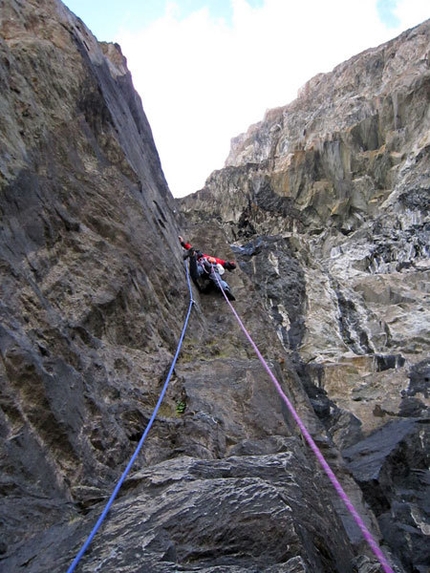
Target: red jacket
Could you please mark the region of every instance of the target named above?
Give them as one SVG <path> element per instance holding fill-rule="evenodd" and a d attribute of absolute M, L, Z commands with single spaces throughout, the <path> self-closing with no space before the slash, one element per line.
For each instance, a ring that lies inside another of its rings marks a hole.
<path fill-rule="evenodd" d="M 207 254 L 203 253 L 200 257 L 198 255 L 197 259 L 202 258 L 202 257 L 208 259 L 210 263 L 221 264 L 224 268 L 227 261 Z M 191 244 L 187 242 L 181 242 L 182 247 L 188 250 L 188 249 L 193 248 Z"/>

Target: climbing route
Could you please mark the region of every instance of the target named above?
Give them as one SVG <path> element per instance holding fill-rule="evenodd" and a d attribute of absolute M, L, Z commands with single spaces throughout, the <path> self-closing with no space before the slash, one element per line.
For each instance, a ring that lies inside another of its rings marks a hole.
<path fill-rule="evenodd" d="M 155 419 L 166 392 L 179 355 L 187 328 L 192 308 L 194 304 L 191 285 L 187 265 L 185 264 L 188 287 L 190 298 L 188 309 L 184 322 L 178 345 L 164 384 L 156 405 L 146 428 L 128 464 L 116 485 L 101 515 L 72 563 L 66 573 L 71 573 L 75 570 L 77 566 L 106 517 L 122 485 L 141 450 L 143 445 Z"/>
<path fill-rule="evenodd" d="M 386 558 L 338 480 L 313 439 L 293 405 L 283 391 L 279 383 L 243 323 L 222 286 L 218 280 L 218 286 L 238 323 L 262 364 L 301 431 L 307 443 L 314 453 L 329 479 L 358 526 L 371 549 L 381 565 L 384 573 L 394 573 Z M 191 285 L 187 265 L 185 264 L 190 300 L 188 309 L 177 348 L 164 384 L 156 405 L 146 428 L 127 466 L 119 480 L 103 511 L 88 537 L 70 566 L 67 573 L 73 572 L 105 519 L 118 493 L 130 470 L 142 448 L 148 434 L 155 419 L 165 394 L 176 364 L 187 328 L 192 308 L 194 304 Z"/>
<path fill-rule="evenodd" d="M 291 402 L 283 391 L 279 383 L 244 325 L 235 309 L 224 291 L 219 280 L 218 285 L 225 299 L 246 337 L 252 346 L 257 356 L 276 388 L 279 394 L 296 422 L 308 444 L 314 453 L 326 474 L 356 523 L 361 531 L 364 538 L 379 561 L 385 573 L 394 573 L 386 558 L 346 493 L 312 437 Z"/>

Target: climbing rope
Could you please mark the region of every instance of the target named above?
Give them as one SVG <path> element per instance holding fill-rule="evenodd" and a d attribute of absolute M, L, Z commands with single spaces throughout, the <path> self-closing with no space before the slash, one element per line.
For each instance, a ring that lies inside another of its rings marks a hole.
<path fill-rule="evenodd" d="M 188 324 L 192 308 L 194 303 L 188 269 L 185 261 L 186 274 L 190 298 L 189 306 L 175 354 L 173 359 L 163 387 L 156 405 L 154 409 L 148 424 L 129 462 L 118 482 L 102 513 L 87 539 L 67 571 L 67 573 L 72 573 L 75 569 L 107 515 L 122 485 L 138 455 L 143 445 L 157 414 L 168 387 L 182 344 Z"/>
<path fill-rule="evenodd" d="M 386 558 L 360 516 L 329 465 L 298 414 L 291 402 L 283 391 L 278 381 L 270 369 L 267 363 L 240 318 L 227 296 L 216 273 L 219 288 L 240 326 L 246 337 L 252 346 L 256 354 L 272 381 L 281 397 L 300 429 L 308 444 L 314 453 L 341 499 L 351 514 L 373 552 L 379 561 L 385 573 L 394 573 Z"/>

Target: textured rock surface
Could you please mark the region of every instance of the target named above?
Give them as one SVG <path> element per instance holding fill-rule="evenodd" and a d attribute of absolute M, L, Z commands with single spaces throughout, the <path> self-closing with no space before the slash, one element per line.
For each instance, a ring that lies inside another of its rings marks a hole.
<path fill-rule="evenodd" d="M 348 462 L 386 536 L 390 538 L 407 570 L 426 570 L 430 559 L 429 532 L 429 468 L 430 308 L 429 302 L 430 188 L 430 25 L 429 21 L 382 46 L 367 51 L 336 67 L 332 73 L 315 77 L 304 86 L 296 100 L 285 107 L 268 111 L 264 120 L 233 140 L 225 168 L 210 175 L 204 189 L 179 202 L 194 226 L 210 217 L 217 219 L 227 235 L 244 273 L 248 275 L 271 317 L 280 339 L 292 358 L 313 407 Z M 364 470 L 369 462 L 375 465 L 371 474 Z"/>
<path fill-rule="evenodd" d="M 359 218 L 342 211 L 328 231 L 318 220 L 326 207 L 307 209 L 308 224 L 298 200 L 272 187 L 271 181 L 286 179 L 285 171 L 258 163 L 247 165 L 245 142 L 226 170 L 212 176 L 207 190 L 183 203 L 186 214 L 181 216 L 165 182 L 149 126 L 118 45 L 99 44 L 82 23 L 56 0 L 0 0 L 0 179 L 1 363 L 0 427 L 1 439 L 0 570 L 34 573 L 66 570 L 94 525 L 147 425 L 176 348 L 189 300 L 177 234 L 186 234 L 197 244 L 228 258 L 237 256 L 242 267 L 227 277 L 238 299 L 235 305 L 251 334 L 367 524 L 399 571 L 419 571 L 428 556 L 426 502 L 428 367 L 424 332 L 427 309 L 421 291 L 427 283 L 424 255 L 426 209 L 424 183 L 406 201 L 407 179 L 397 202 L 387 193 L 388 231 L 382 218 L 375 243 L 377 217 L 372 211 Z M 78 568 L 82 571 L 281 573 L 376 572 L 379 567 L 306 445 L 221 297 L 196 294 L 190 325 L 174 375 L 151 432 L 106 521 Z M 411 318 L 414 348 L 405 349 L 393 305 L 423 318 L 422 326 Z M 415 150 L 417 167 L 404 177 L 416 177 L 425 146 L 418 145 L 423 126 L 414 125 L 402 142 Z M 396 271 L 387 253 L 405 252 L 407 229 L 415 256 Z M 262 181 L 259 204 L 233 186 L 253 186 L 255 181 Z M 410 209 L 409 226 L 396 227 L 389 205 L 401 220 Z M 370 248 L 366 265 L 360 254 L 364 243 Z M 379 323 L 378 304 L 384 309 L 386 326 Z M 391 389 L 388 396 L 380 388 L 387 378 Z M 424 82 L 425 74 L 420 68 L 415 84 Z M 261 144 L 273 140 L 261 129 Z M 340 383 L 351 372 L 347 388 Z M 377 261 L 379 272 L 368 272 Z M 387 431 L 386 418 L 395 419 Z"/>

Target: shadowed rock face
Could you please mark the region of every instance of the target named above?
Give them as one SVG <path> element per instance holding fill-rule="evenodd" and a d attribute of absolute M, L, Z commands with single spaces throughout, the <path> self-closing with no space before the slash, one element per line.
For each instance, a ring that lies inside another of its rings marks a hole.
<path fill-rule="evenodd" d="M 98 43 L 85 26 L 56 0 L 0 1 L 0 179 L 1 363 L 0 425 L 1 439 L 0 570 L 36 573 L 67 570 L 104 507 L 148 423 L 176 349 L 189 299 L 178 233 L 185 234 L 199 247 L 240 263 L 240 269 L 226 276 L 238 299 L 234 305 L 271 368 L 374 535 L 400 571 L 418 570 L 428 557 L 426 525 L 428 363 L 424 355 L 428 342 L 422 334 L 427 310 L 424 304 L 426 220 L 424 180 L 399 160 L 405 174 L 394 201 L 387 191 L 387 216 L 381 206 L 359 219 L 346 206 L 329 230 L 314 223 L 326 212 L 325 195 L 313 191 L 318 210 L 276 186 L 290 176 L 261 157 L 248 166 L 245 147 L 224 171 L 212 175 L 205 191 L 182 202 L 182 216 L 165 182 L 149 126 L 118 45 Z M 375 560 L 306 444 L 221 296 L 193 294 L 195 302 L 180 357 L 157 419 L 106 521 L 79 565 L 80 571 L 172 571 L 298 573 L 376 571 Z M 295 180 L 304 193 L 323 172 L 322 164 L 314 167 L 310 154 L 303 165 L 296 159 Z M 427 132 L 416 122 L 401 141 L 417 152 L 408 158 L 420 166 L 425 146 L 417 145 Z M 375 151 L 384 130 L 370 121 L 355 134 Z M 344 185 L 336 145 L 326 145 L 346 199 L 352 188 Z M 398 317 L 408 312 L 411 336 L 407 350 Z M 397 97 L 397 123 L 410 110 Z M 257 139 L 272 148 L 275 142 L 261 129 Z M 257 182 L 259 188 L 252 201 L 246 192 Z M 420 68 L 415 81 L 417 89 L 426 76 Z M 354 90 L 345 83 L 345 107 Z M 394 268 L 394 253 L 401 253 L 401 268 Z"/>

